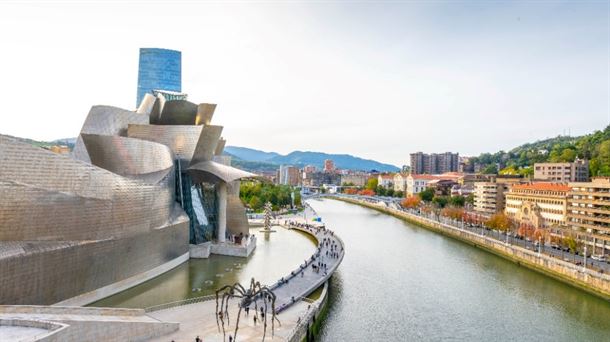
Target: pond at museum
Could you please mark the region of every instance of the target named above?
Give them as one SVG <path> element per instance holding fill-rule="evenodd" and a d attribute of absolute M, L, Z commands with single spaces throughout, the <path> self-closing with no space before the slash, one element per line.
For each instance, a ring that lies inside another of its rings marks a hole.
<path fill-rule="evenodd" d="M 248 259 L 235 257 L 213 255 L 207 259 L 193 259 L 158 277 L 132 288 L 94 303 L 89 306 L 104 307 L 144 308 L 155 305 L 201 296 L 214 294 L 214 291 L 222 286 L 239 282 L 243 285 L 248 285 L 252 277 L 264 284 L 270 285 L 296 268 L 314 253 L 317 244 L 314 239 L 303 233 L 278 227 L 274 227 L 275 232 L 268 234 L 260 233 L 258 228 L 252 228 L 249 233 L 257 235 L 257 247 Z"/>

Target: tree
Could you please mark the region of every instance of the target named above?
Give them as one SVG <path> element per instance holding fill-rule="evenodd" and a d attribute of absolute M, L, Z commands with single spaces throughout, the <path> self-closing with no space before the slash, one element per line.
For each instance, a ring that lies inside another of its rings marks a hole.
<path fill-rule="evenodd" d="M 382 186 L 377 186 L 377 189 L 376 187 L 375 191 L 378 196 L 385 196 L 386 194 L 386 189 Z"/>
<path fill-rule="evenodd" d="M 434 197 L 434 190 L 430 188 L 428 188 L 418 193 L 418 195 L 422 201 L 431 202 Z"/>
<path fill-rule="evenodd" d="M 404 192 L 399 190 L 400 191 L 395 191 L 394 193 L 394 197 L 396 197 L 400 198 L 404 197 Z"/>
<path fill-rule="evenodd" d="M 571 236 L 569 236 L 564 238 L 564 245 L 568 247 L 573 254 L 578 250 L 578 246 L 576 240 Z"/>
<path fill-rule="evenodd" d="M 378 180 L 376 177 L 372 177 L 367 180 L 367 183 L 365 187 L 367 189 L 375 191 L 377 189 L 378 185 Z"/>
<path fill-rule="evenodd" d="M 440 208 L 444 208 L 447 204 L 449 201 L 447 197 L 445 196 L 436 196 L 432 199 L 432 203 L 436 205 L 436 206 Z"/>
<path fill-rule="evenodd" d="M 441 211 L 441 215 L 448 217 L 455 220 L 461 220 L 464 216 L 465 213 L 463 209 L 454 207 L 446 207 Z"/>
<path fill-rule="evenodd" d="M 415 208 L 419 206 L 421 202 L 421 199 L 417 196 L 410 196 L 412 197 L 405 198 L 405 199 L 401 201 L 401 205 L 405 208 Z"/>
<path fill-rule="evenodd" d="M 263 202 L 256 196 L 252 196 L 250 199 L 250 201 L 248 203 L 251 209 L 255 211 L 258 211 L 262 209 Z"/>
<path fill-rule="evenodd" d="M 563 150 L 559 158 L 560 158 L 560 161 L 567 162 L 573 162 L 576 158 L 576 152 L 575 150 L 570 148 L 567 148 Z"/>
<path fill-rule="evenodd" d="M 394 195 L 394 189 L 392 188 L 390 188 L 386 190 L 386 196 L 393 197 Z"/>
<path fill-rule="evenodd" d="M 498 169 L 496 165 L 494 164 L 490 164 L 486 166 L 482 171 L 483 174 L 496 174 L 498 173 Z"/>
<path fill-rule="evenodd" d="M 475 204 L 474 203 L 474 194 L 470 193 L 472 194 L 470 194 L 465 198 L 465 202 L 471 205 Z"/>
<path fill-rule="evenodd" d="M 513 226 L 512 222 L 508 216 L 503 213 L 496 213 L 490 217 L 490 219 L 485 222 L 485 225 L 490 228 L 497 230 L 503 231 L 507 231 L 512 230 Z"/>
<path fill-rule="evenodd" d="M 449 204 L 456 207 L 463 207 L 466 201 L 466 199 L 462 196 L 451 196 L 449 200 Z"/>
<path fill-rule="evenodd" d="M 373 190 L 369 189 L 360 190 L 358 194 L 364 196 L 374 196 L 375 194 L 375 192 Z"/>

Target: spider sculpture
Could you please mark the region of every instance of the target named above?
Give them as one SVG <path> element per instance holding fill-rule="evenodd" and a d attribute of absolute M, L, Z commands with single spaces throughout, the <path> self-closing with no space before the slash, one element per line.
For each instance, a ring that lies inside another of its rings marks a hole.
<path fill-rule="evenodd" d="M 237 298 L 241 299 L 237 316 L 233 337 L 233 341 L 237 341 L 237 333 L 239 326 L 240 317 L 243 309 L 254 303 L 254 315 L 263 325 L 263 342 L 266 335 L 268 312 L 270 308 L 271 320 L 272 338 L 274 331 L 274 321 L 277 321 L 281 325 L 275 314 L 275 305 L 276 295 L 266 286 L 261 286 L 260 282 L 256 281 L 252 277 L 250 287 L 246 290 L 241 284 L 237 283 L 233 285 L 227 285 L 221 288 L 216 291 L 216 319 L 219 332 L 222 326 L 223 339 L 226 339 L 225 322 L 226 321 L 227 329 L 230 325 L 229 318 L 229 312 L 228 308 L 230 299 Z M 259 300 L 262 301 L 260 308 L 261 317 L 259 319 Z"/>

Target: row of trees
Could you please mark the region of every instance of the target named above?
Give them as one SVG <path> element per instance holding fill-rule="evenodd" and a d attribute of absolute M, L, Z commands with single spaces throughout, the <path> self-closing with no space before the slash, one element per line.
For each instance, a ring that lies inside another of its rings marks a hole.
<path fill-rule="evenodd" d="M 279 185 L 254 181 L 252 182 L 242 182 L 240 188 L 240 198 L 244 204 L 256 212 L 261 212 L 266 202 L 271 202 L 273 210 L 279 210 L 280 208 L 289 207 L 292 201 L 291 194 L 294 194 L 294 202 L 295 206 L 301 206 L 301 197 L 300 192 L 287 185 Z"/>

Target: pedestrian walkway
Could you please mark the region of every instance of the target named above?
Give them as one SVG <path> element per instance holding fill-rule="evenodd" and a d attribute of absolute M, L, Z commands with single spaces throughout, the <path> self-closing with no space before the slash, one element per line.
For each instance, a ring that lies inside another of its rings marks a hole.
<path fill-rule="evenodd" d="M 295 302 L 302 298 L 306 297 L 327 281 L 332 275 L 341 262 L 345 253 L 343 243 L 332 231 L 328 230 L 323 226 L 317 226 L 311 223 L 307 223 L 301 218 L 286 219 L 279 224 L 285 227 L 301 231 L 311 235 L 318 241 L 318 248 L 315 254 L 307 260 L 289 275 L 281 279 L 271 288 L 276 296 L 276 311 L 280 312 Z"/>
<path fill-rule="evenodd" d="M 318 241 L 318 247 L 315 253 L 289 274 L 283 277 L 270 287 L 276 296 L 276 313 L 280 323 L 275 322 L 274 336 L 273 340 L 286 341 L 291 340 L 296 329 L 307 316 L 316 304 L 305 298 L 328 281 L 341 262 L 345 253 L 343 241 L 331 231 L 325 228 L 322 223 L 307 221 L 317 216 L 311 207 L 307 207 L 304 213 L 279 217 L 274 220 L 274 224 L 290 229 L 298 230 L 310 235 Z M 176 332 L 151 341 L 184 341 L 194 340 L 197 335 L 205 341 L 228 341 L 228 336 L 233 335 L 238 312 L 238 301 L 231 302 L 229 308 L 230 324 L 227 325 L 225 335 L 219 329 L 216 323 L 216 300 L 207 300 L 201 302 L 185 305 L 179 305 L 156 311 L 149 312 L 148 315 L 162 322 L 175 322 L 180 323 L 180 328 Z M 261 341 L 263 334 L 263 327 L 260 321 L 255 322 L 252 307 L 248 317 L 242 309 L 238 332 L 238 341 Z M 271 323 L 269 319 L 265 338 L 271 338 Z"/>

